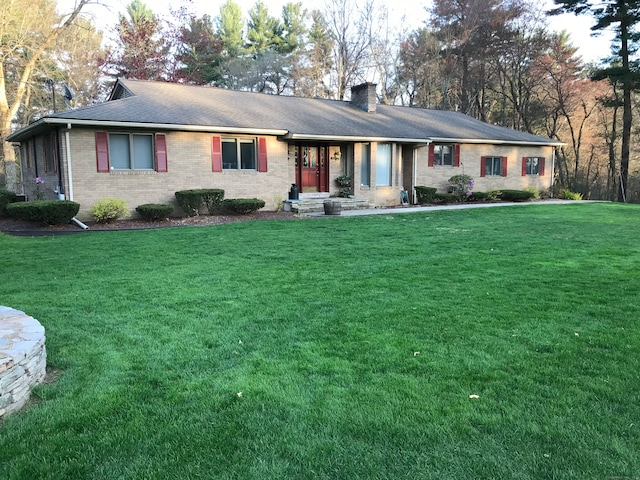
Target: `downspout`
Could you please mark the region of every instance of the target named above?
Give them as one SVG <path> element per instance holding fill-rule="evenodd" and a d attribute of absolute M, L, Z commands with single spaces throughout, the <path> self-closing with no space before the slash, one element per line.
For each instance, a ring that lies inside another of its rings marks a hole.
<path fill-rule="evenodd" d="M 71 201 L 73 201 L 73 186 L 72 177 L 71 158 L 70 141 L 70 137 L 69 133 L 71 129 L 71 124 L 69 123 L 65 132 L 65 141 L 67 161 L 68 175 L 69 189 L 68 187 L 69 199 Z M 74 217 L 70 220 L 84 230 L 88 230 L 90 228 L 75 217 Z"/>
<path fill-rule="evenodd" d="M 415 189 L 417 180 L 417 153 L 418 149 L 413 147 L 412 164 L 412 204 L 415 205 L 417 204 L 417 194 Z"/>
<path fill-rule="evenodd" d="M 553 198 L 554 193 L 553 192 L 554 183 L 555 171 L 555 165 L 556 147 L 554 147 L 552 151 L 552 158 L 551 171 L 550 186 L 550 190 L 549 192 L 550 198 Z"/>
<path fill-rule="evenodd" d="M 58 187 L 58 200 L 64 200 L 64 191 L 62 165 L 62 155 L 60 137 L 60 128 L 56 126 L 56 151 L 58 163 L 58 178 L 59 182 Z"/>
<path fill-rule="evenodd" d="M 65 144 L 67 161 L 68 177 L 69 186 L 68 187 L 69 200 L 73 201 L 74 198 L 73 193 L 73 188 L 72 173 L 71 160 L 70 139 L 69 132 L 71 129 L 71 124 L 69 123 L 65 132 Z"/>

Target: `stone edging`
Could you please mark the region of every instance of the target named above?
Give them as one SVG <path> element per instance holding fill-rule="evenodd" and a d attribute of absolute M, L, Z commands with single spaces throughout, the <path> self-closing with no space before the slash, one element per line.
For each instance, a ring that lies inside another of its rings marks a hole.
<path fill-rule="evenodd" d="M 0 306 L 0 420 L 7 414 L 14 412 L 22 408 L 29 398 L 31 389 L 44 381 L 46 374 L 45 330 L 38 321 L 22 312 L 8 307 Z"/>

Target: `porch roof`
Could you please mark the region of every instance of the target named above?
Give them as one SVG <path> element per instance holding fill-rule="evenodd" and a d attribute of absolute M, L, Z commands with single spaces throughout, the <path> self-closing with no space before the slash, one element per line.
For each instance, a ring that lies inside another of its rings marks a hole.
<path fill-rule="evenodd" d="M 119 79 L 113 89 L 109 100 L 103 103 L 75 110 L 57 113 L 41 119 L 9 136 L 8 141 L 21 141 L 54 125 L 91 126 L 101 128 L 146 128 L 158 130 L 171 130 L 268 135 L 274 135 L 293 140 L 362 141 L 392 141 L 418 144 L 434 142 L 526 144 L 531 145 L 561 145 L 561 143 L 547 138 L 485 123 L 458 112 L 431 110 L 409 107 L 377 105 L 376 112 L 366 112 L 345 101 L 271 95 L 209 87 L 192 86 L 169 83 Z"/>

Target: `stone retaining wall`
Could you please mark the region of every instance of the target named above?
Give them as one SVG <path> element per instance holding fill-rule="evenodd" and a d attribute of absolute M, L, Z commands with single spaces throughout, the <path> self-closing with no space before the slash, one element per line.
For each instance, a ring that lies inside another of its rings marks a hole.
<path fill-rule="evenodd" d="M 0 306 L 0 420 L 7 414 L 18 410 L 24 406 L 28 399 L 31 389 L 44 381 L 46 373 L 46 360 L 45 337 L 44 329 L 38 321 L 22 312 L 8 307 Z"/>

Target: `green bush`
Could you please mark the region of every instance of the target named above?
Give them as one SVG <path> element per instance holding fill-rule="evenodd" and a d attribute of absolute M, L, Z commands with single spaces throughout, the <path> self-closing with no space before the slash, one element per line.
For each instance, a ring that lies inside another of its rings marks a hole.
<path fill-rule="evenodd" d="M 240 214 L 240 215 L 253 213 L 265 206 L 265 201 L 255 198 L 238 198 L 236 199 L 225 199 L 222 203 L 222 207 L 223 211 L 234 214 Z"/>
<path fill-rule="evenodd" d="M 200 214 L 200 207 L 204 204 L 209 214 L 214 214 L 219 212 L 224 198 L 224 190 L 220 189 L 192 189 L 175 192 L 175 194 L 179 207 L 189 216 L 196 216 Z"/>
<path fill-rule="evenodd" d="M 432 203 L 437 191 L 437 188 L 433 187 L 419 186 L 415 186 L 414 188 L 416 192 L 417 202 L 419 204 L 427 204 Z"/>
<path fill-rule="evenodd" d="M 142 218 L 148 221 L 156 221 L 161 220 L 167 218 L 171 214 L 173 210 L 173 206 L 168 204 L 143 204 L 136 207 L 136 211 L 139 213 Z"/>
<path fill-rule="evenodd" d="M 535 187 L 531 186 L 532 187 L 526 187 L 524 190 L 528 192 L 531 192 L 533 196 L 532 198 L 536 199 L 540 199 L 541 198 L 541 194 L 540 190 Z"/>
<path fill-rule="evenodd" d="M 490 190 L 486 192 L 487 196 L 487 198 L 486 196 L 487 201 L 496 201 L 500 200 L 502 193 L 500 190 Z"/>
<path fill-rule="evenodd" d="M 502 190 L 500 196 L 501 200 L 506 201 L 518 202 L 523 201 L 529 200 L 533 197 L 533 193 L 529 191 L 519 190 Z"/>
<path fill-rule="evenodd" d="M 560 194 L 559 198 L 561 199 L 570 200 L 582 200 L 583 198 L 582 194 L 575 192 L 573 192 L 567 189 L 563 189 Z"/>
<path fill-rule="evenodd" d="M 130 212 L 124 199 L 106 198 L 100 200 L 90 208 L 90 213 L 94 218 L 97 223 L 108 223 L 115 220 L 123 218 L 127 218 L 130 216 Z"/>
<path fill-rule="evenodd" d="M 436 193 L 433 199 L 435 203 L 444 204 L 454 203 L 458 201 L 459 197 L 457 194 L 449 193 Z"/>
<path fill-rule="evenodd" d="M 0 189 L 0 218 L 4 218 L 8 216 L 7 208 L 6 208 L 8 204 L 13 202 L 15 197 L 14 193 L 4 189 Z"/>
<path fill-rule="evenodd" d="M 51 225 L 62 224 L 67 224 L 79 212 L 80 204 L 72 201 L 60 200 L 43 200 L 37 201 L 11 203 L 7 205 L 7 210 L 10 215 L 15 218 L 32 222 Z"/>
<path fill-rule="evenodd" d="M 223 189 L 202 189 L 202 202 L 206 207 L 209 214 L 213 215 L 219 212 L 221 208 L 222 202 L 224 198 L 224 193 L 225 193 Z"/>
<path fill-rule="evenodd" d="M 469 199 L 471 195 L 474 184 L 474 179 L 468 175 L 462 174 L 452 176 L 448 181 L 449 185 L 449 193 L 456 194 L 458 201 L 463 202 Z"/>
<path fill-rule="evenodd" d="M 488 199 L 488 195 L 490 195 L 486 192 L 473 192 L 471 196 L 467 199 L 470 201 L 484 201 Z"/>
<path fill-rule="evenodd" d="M 188 216 L 195 216 L 199 215 L 199 209 L 202 204 L 202 197 L 201 190 L 195 190 L 186 190 L 175 192 L 175 196 L 180 207 L 186 214 Z"/>

